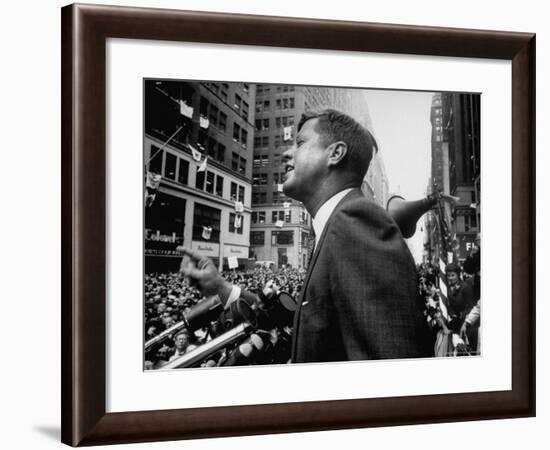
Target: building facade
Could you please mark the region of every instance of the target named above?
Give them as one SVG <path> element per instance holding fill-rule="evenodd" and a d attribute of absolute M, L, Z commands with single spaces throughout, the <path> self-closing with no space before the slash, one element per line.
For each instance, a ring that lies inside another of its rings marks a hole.
<path fill-rule="evenodd" d="M 146 80 L 144 85 L 145 105 L 144 167 L 146 180 L 156 179 L 153 188 L 147 186 L 147 192 L 153 193 L 145 204 L 145 267 L 147 272 L 177 270 L 182 255 L 176 249 L 180 244 L 190 247 L 213 259 L 219 267 L 227 266 L 229 257 L 236 257 L 240 265 L 249 258 L 252 190 L 252 162 L 254 131 L 254 108 L 255 86 L 244 83 L 219 83 L 160 80 Z"/>
<path fill-rule="evenodd" d="M 432 176 L 428 188 L 429 192 L 438 191 L 457 197 L 456 205 L 445 202 L 441 208 L 430 212 L 426 219 L 426 260 L 436 261 L 441 258 L 448 262 L 450 258 L 462 261 L 468 257 L 476 241 L 480 227 L 480 94 L 466 94 L 446 92 L 434 94 L 431 113 L 432 131 Z"/>

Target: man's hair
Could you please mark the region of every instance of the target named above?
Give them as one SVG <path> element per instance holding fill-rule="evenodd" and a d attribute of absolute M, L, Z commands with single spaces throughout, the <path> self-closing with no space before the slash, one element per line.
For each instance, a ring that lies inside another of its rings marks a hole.
<path fill-rule="evenodd" d="M 323 144 L 327 146 L 338 141 L 342 141 L 346 143 L 347 147 L 347 152 L 344 162 L 344 167 L 355 175 L 356 181 L 361 182 L 366 174 L 373 155 L 373 150 L 378 151 L 377 143 L 371 133 L 364 127 L 351 117 L 339 111 L 332 109 L 327 109 L 317 112 L 307 112 L 302 115 L 297 127 L 298 133 L 307 120 L 318 119 L 316 126 L 316 130 L 323 140 Z"/>

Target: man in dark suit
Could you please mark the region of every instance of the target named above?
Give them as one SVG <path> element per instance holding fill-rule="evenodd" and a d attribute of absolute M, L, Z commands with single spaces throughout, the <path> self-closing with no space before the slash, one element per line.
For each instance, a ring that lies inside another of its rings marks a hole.
<path fill-rule="evenodd" d="M 284 153 L 285 173 L 283 188 L 286 195 L 302 202 L 313 218 L 313 226 L 317 236 L 314 251 L 301 291 L 293 327 L 292 362 L 310 362 L 421 357 L 420 316 L 415 306 L 416 274 L 414 262 L 397 226 L 383 209 L 366 199 L 359 189 L 376 148 L 376 143 L 369 132 L 349 116 L 334 110 L 326 110 L 316 114 L 304 115 L 299 123 L 295 145 Z M 223 280 L 211 262 L 191 252 L 187 252 L 188 256 L 182 267 L 183 274 L 196 279 L 204 295 L 219 294 L 223 301 L 231 301 L 242 294 L 240 290 Z"/>

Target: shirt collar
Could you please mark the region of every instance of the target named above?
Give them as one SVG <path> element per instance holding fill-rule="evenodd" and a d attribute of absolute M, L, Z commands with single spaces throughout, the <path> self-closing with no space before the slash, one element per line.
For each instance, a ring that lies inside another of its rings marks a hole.
<path fill-rule="evenodd" d="M 315 216 L 312 220 L 313 227 L 315 234 L 315 243 L 316 245 L 325 227 L 327 222 L 337 205 L 343 198 L 346 194 L 353 190 L 353 188 L 348 188 L 341 191 L 334 195 L 330 198 L 320 207 Z"/>

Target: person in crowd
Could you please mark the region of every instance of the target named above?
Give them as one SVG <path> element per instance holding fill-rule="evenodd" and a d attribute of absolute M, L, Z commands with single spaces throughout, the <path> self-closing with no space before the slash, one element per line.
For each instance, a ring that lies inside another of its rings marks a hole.
<path fill-rule="evenodd" d="M 190 336 L 188 330 L 184 330 L 177 333 L 174 337 L 175 349 L 174 353 L 170 356 L 169 361 L 174 360 L 197 347 L 194 345 L 190 344 Z"/>
<path fill-rule="evenodd" d="M 283 191 L 290 197 L 302 202 L 312 217 L 316 237 L 314 250 L 301 290 L 293 326 L 292 363 L 393 358 L 407 358 L 424 356 L 420 337 L 421 317 L 415 305 L 417 284 L 414 261 L 396 224 L 384 210 L 363 196 L 360 187 L 374 153 L 377 149 L 375 140 L 369 132 L 352 118 L 336 110 L 325 110 L 319 113 L 307 113 L 299 122 L 295 144 L 284 153 L 284 176 Z M 180 271 L 199 285 L 203 296 L 218 294 L 224 303 L 230 303 L 244 294 L 240 287 L 223 278 L 209 259 L 186 248 Z"/>

